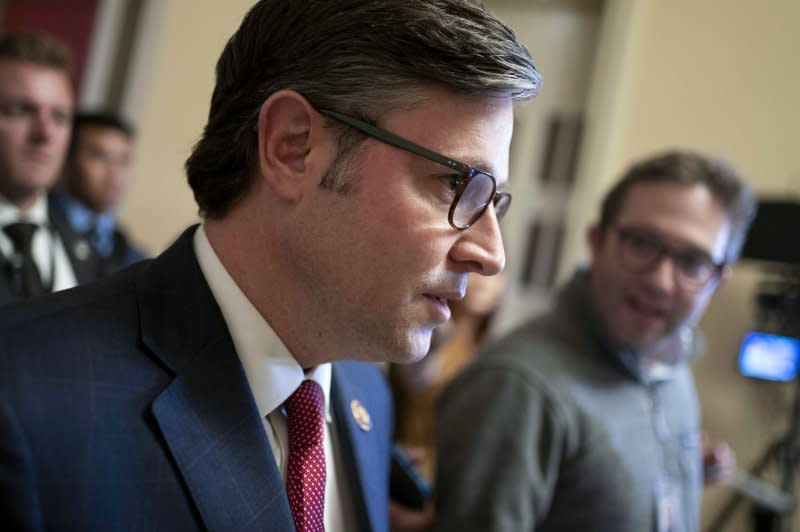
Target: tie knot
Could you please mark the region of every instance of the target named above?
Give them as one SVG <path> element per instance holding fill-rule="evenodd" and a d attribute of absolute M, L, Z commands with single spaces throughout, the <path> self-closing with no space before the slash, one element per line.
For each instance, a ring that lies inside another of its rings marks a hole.
<path fill-rule="evenodd" d="M 322 443 L 324 435 L 324 394 L 319 384 L 312 380 L 304 380 L 301 384 L 284 403 L 286 409 L 290 440 L 292 444 L 301 447 L 306 447 Z"/>
<path fill-rule="evenodd" d="M 16 222 L 3 227 L 3 230 L 12 242 L 18 252 L 26 253 L 30 250 L 34 234 L 38 227 L 36 224 L 28 222 Z"/>

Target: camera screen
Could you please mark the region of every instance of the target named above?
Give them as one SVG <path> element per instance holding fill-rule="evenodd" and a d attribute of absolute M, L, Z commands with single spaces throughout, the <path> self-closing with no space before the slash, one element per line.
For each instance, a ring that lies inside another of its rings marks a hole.
<path fill-rule="evenodd" d="M 746 335 L 741 345 L 739 356 L 739 370 L 745 376 L 774 381 L 790 381 L 797 375 L 800 361 L 800 340 L 788 337 L 760 332 L 752 332 Z"/>

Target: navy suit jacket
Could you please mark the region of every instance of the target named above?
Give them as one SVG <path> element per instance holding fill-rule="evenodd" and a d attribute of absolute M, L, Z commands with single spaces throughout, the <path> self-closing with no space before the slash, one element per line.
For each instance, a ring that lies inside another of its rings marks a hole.
<path fill-rule="evenodd" d="M 194 257 L 191 228 L 158 259 L 144 262 L 106 280 L 0 310 L 0 521 L 5 529 L 182 531 L 294 530 L 287 495 L 249 386 L 222 316 Z M 390 397 L 381 371 L 370 363 L 338 362 L 332 365 L 331 401 L 359 530 L 388 531 L 388 484 L 392 414 Z M 371 415 L 372 430 L 362 430 L 354 421 L 350 404 L 357 399 Z"/>
<path fill-rule="evenodd" d="M 78 284 L 84 284 L 102 278 L 133 264 L 147 258 L 142 251 L 132 244 L 125 232 L 117 225 L 113 234 L 113 248 L 110 256 L 103 256 L 85 236 L 76 231 L 69 221 L 64 205 L 52 192 L 48 197 L 49 218 L 52 226 L 60 237 L 75 273 Z"/>

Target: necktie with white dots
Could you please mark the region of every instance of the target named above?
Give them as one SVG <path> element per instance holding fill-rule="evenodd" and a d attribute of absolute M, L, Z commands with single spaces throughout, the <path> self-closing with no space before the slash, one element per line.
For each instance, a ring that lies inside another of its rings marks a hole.
<path fill-rule="evenodd" d="M 326 469 L 324 449 L 324 397 L 321 387 L 315 381 L 305 380 L 284 404 L 287 414 L 289 438 L 289 455 L 286 482 L 287 492 L 296 530 L 300 532 L 324 532 L 324 507 L 326 476 Z"/>

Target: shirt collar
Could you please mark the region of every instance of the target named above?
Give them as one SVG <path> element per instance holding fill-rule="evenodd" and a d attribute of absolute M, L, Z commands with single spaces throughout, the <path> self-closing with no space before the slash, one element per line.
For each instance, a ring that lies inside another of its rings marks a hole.
<path fill-rule="evenodd" d="M 79 233 L 84 233 L 93 229 L 99 233 L 105 235 L 113 233 L 116 225 L 116 215 L 112 212 L 96 213 L 79 200 L 69 193 L 61 191 L 53 194 L 54 199 L 63 207 L 70 225 Z"/>
<path fill-rule="evenodd" d="M 21 221 L 25 221 L 37 224 L 41 226 L 48 226 L 48 213 L 46 196 L 40 195 L 30 209 L 24 213 L 16 206 L 11 203 L 2 196 L 0 196 L 0 227 L 13 223 Z"/>
<path fill-rule="evenodd" d="M 265 416 L 281 406 L 305 379 L 315 380 L 320 386 L 324 394 L 326 418 L 330 421 L 330 401 L 331 363 L 320 364 L 306 373 L 268 323 L 242 292 L 225 268 L 212 248 L 202 225 L 196 231 L 194 237 L 194 249 L 202 272 L 219 306 L 244 370 L 260 415 Z"/>
<path fill-rule="evenodd" d="M 116 214 L 112 211 L 101 213 L 96 213 L 75 197 L 64 191 L 59 191 L 52 194 L 55 201 L 62 207 L 69 224 L 77 233 L 82 234 L 93 232 L 92 236 L 93 242 L 102 255 L 107 256 L 113 254 L 114 240 L 114 233 L 116 226 Z"/>

